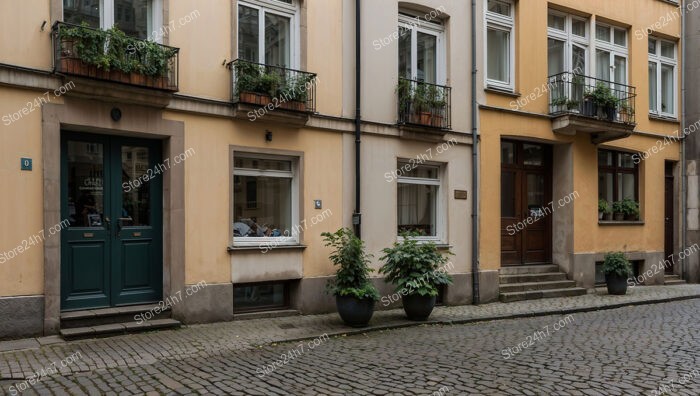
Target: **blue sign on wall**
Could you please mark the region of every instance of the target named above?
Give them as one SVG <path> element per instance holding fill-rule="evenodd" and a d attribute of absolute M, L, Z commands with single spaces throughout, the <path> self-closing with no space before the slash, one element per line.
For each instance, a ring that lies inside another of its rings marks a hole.
<path fill-rule="evenodd" d="M 25 170 L 30 171 L 32 170 L 32 159 L 30 158 L 21 158 L 21 170 Z"/>

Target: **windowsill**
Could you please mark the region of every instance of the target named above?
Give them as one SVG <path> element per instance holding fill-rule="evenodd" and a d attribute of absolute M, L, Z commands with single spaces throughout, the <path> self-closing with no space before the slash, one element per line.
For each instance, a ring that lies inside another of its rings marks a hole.
<path fill-rule="evenodd" d="M 517 98 L 521 96 L 522 95 L 518 92 L 513 91 L 515 90 L 493 86 L 489 86 L 487 85 L 484 89 L 485 92 L 491 93 L 508 96 L 510 97 Z"/>
<path fill-rule="evenodd" d="M 307 246 L 302 244 L 286 245 L 281 244 L 277 246 L 235 246 L 235 245 L 227 247 L 227 251 L 230 253 L 242 251 L 251 251 L 258 250 L 267 252 L 276 250 L 280 249 L 287 250 L 304 250 Z"/>
<path fill-rule="evenodd" d="M 599 220 L 598 223 L 601 226 L 638 226 L 646 224 L 643 220 L 627 221 L 604 220 L 603 220 Z"/>
<path fill-rule="evenodd" d="M 676 117 L 666 116 L 649 113 L 648 117 L 651 121 L 652 120 L 667 122 L 676 123 L 681 122 Z"/>

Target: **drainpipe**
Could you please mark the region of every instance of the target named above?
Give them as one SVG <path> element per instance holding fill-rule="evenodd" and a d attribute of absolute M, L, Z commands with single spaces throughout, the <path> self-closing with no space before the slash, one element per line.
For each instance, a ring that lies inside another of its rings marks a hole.
<path fill-rule="evenodd" d="M 686 18 L 681 11 L 681 26 L 682 34 L 681 39 L 682 49 L 681 72 L 682 74 L 681 79 L 682 83 L 681 90 L 682 104 L 681 125 L 683 136 L 681 143 L 681 198 L 682 214 L 681 223 L 682 227 L 681 232 L 681 250 L 684 251 L 687 243 L 686 239 L 687 235 L 687 179 L 686 152 L 686 144 L 687 136 L 685 136 L 686 121 L 686 92 L 685 88 L 686 84 L 686 56 L 687 52 L 686 47 Z M 681 279 L 688 279 L 687 266 L 684 258 L 681 262 Z"/>
<path fill-rule="evenodd" d="M 477 78 L 476 25 L 476 0 L 471 0 L 471 56 L 472 60 L 471 97 L 471 116 L 472 138 L 472 245 L 472 264 L 473 298 L 473 305 L 480 305 L 479 274 L 479 218 L 478 214 L 479 204 L 479 173 L 478 142 L 479 142 L 477 130 L 477 100 L 476 95 L 477 91 L 476 86 Z"/>
<path fill-rule="evenodd" d="M 355 76 L 355 97 L 356 101 L 355 120 L 355 208 L 352 219 L 356 235 L 361 239 L 361 214 L 360 210 L 361 198 L 361 151 L 360 147 L 361 143 L 361 47 L 360 43 L 361 37 L 361 0 L 356 0 L 355 19 L 355 51 L 356 55 Z"/>

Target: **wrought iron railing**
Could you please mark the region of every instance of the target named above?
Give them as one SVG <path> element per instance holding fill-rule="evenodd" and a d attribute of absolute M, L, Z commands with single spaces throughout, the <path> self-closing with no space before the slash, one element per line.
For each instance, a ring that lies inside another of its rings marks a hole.
<path fill-rule="evenodd" d="M 628 124 L 635 124 L 635 109 L 636 87 L 617 83 L 579 74 L 566 72 L 549 76 L 547 90 L 549 94 L 549 114 L 555 116 L 567 114 L 575 114 L 606 121 Z"/>
<path fill-rule="evenodd" d="M 56 22 L 52 28 L 53 48 L 53 63 L 55 72 L 168 91 L 178 91 L 179 48 L 159 44 L 152 41 L 136 39 L 116 30 L 104 30 L 61 22 Z"/>
<path fill-rule="evenodd" d="M 282 67 L 256 63 L 238 59 L 229 64 L 232 74 L 232 102 L 237 103 L 242 103 L 275 109 L 280 108 L 286 110 L 310 113 L 316 112 L 316 86 L 318 81 L 316 74 Z"/>
<path fill-rule="evenodd" d="M 451 129 L 451 87 L 438 85 L 415 80 L 411 80 L 403 78 L 399 78 L 399 83 L 397 88 L 398 100 L 398 123 L 404 125 L 416 125 L 430 127 L 440 129 Z"/>

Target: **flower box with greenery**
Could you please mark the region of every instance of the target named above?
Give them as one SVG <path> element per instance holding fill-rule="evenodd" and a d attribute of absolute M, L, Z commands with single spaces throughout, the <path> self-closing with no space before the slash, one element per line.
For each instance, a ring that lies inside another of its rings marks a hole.
<path fill-rule="evenodd" d="M 399 112 L 408 116 L 409 123 L 440 128 L 446 128 L 447 96 L 443 88 L 436 85 L 400 78 L 396 90 L 398 96 Z"/>
<path fill-rule="evenodd" d="M 603 267 L 602 269 L 605 275 L 608 292 L 608 294 L 615 295 L 622 295 L 626 294 L 627 288 L 627 280 L 633 275 L 632 266 L 630 262 L 622 252 L 610 252 L 605 254 L 604 259 Z"/>
<path fill-rule="evenodd" d="M 393 247 L 383 249 L 384 256 L 380 258 L 384 263 L 378 273 L 386 275 L 386 280 L 395 285 L 396 293 L 403 296 L 403 307 L 408 319 L 422 321 L 429 317 L 435 305 L 439 286 L 452 284 L 452 277 L 446 272 L 444 265 L 449 261 L 438 250 L 435 244 L 431 242 L 419 242 L 414 238 L 419 234 L 403 232 L 399 241 L 394 243 Z M 452 254 L 449 250 L 446 254 Z"/>
<path fill-rule="evenodd" d="M 639 203 L 629 198 L 626 198 L 621 201 L 619 201 L 613 204 L 613 207 L 616 214 L 615 220 L 620 221 L 626 220 L 627 221 L 634 221 L 639 220 Z M 622 218 L 619 217 L 618 214 L 622 214 Z"/>
<path fill-rule="evenodd" d="M 238 96 L 238 101 L 244 103 L 265 106 L 271 103 L 283 109 L 298 111 L 307 111 L 307 103 L 309 96 L 309 91 L 314 83 L 316 76 L 309 73 L 300 73 L 295 75 L 280 68 L 266 66 L 240 60 L 235 63 L 236 73 L 235 90 Z"/>
<path fill-rule="evenodd" d="M 612 204 L 613 216 L 613 220 L 616 221 L 624 221 L 625 215 L 625 213 L 622 205 L 622 201 L 617 201 Z"/>
<path fill-rule="evenodd" d="M 591 99 L 595 105 L 595 113 L 585 115 L 593 115 L 601 119 L 609 121 L 615 121 L 617 117 L 617 111 L 620 101 L 613 93 L 610 87 L 605 82 L 598 82 L 595 88 L 585 94 L 585 98 L 590 101 Z"/>
<path fill-rule="evenodd" d="M 567 97 L 565 96 L 560 96 L 551 100 L 551 113 L 562 113 L 568 110 L 567 104 L 569 101 Z"/>
<path fill-rule="evenodd" d="M 141 40 L 128 36 L 116 26 L 106 30 L 91 28 L 86 22 L 79 26 L 63 24 L 57 34 L 60 41 L 60 57 L 57 69 L 61 72 L 142 86 L 147 86 L 160 89 L 176 90 L 175 82 L 170 81 L 169 73 L 171 69 L 171 61 L 177 53 L 177 49 L 161 45 L 151 41 Z"/>
<path fill-rule="evenodd" d="M 369 273 L 373 271 L 368 265 L 372 256 L 365 252 L 364 240 L 359 239 L 349 228 L 342 228 L 333 233 L 325 232 L 321 234 L 324 238 L 325 246 L 333 248 L 333 251 L 329 257 L 334 266 L 338 266 L 335 278 L 328 281 L 326 287 L 328 292 L 336 296 L 336 305 L 340 316 L 347 325 L 355 327 L 363 327 L 367 325 L 373 314 L 375 302 L 379 299 L 379 294 L 369 278 Z"/>
<path fill-rule="evenodd" d="M 603 199 L 599 199 L 598 206 L 599 220 L 610 220 L 612 212 L 612 208 L 610 204 L 607 200 Z"/>

